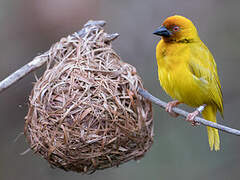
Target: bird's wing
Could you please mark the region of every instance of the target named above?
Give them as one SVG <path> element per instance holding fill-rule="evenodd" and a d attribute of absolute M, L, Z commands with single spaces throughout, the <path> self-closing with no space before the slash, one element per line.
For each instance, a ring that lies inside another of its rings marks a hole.
<path fill-rule="evenodd" d="M 191 52 L 191 56 L 188 63 L 190 72 L 192 73 L 194 77 L 202 87 L 205 87 L 209 92 L 210 97 L 213 103 L 216 105 L 220 112 L 223 117 L 223 103 L 221 87 L 217 71 L 217 67 L 213 57 L 211 53 L 206 46 L 202 43 L 196 45 L 192 45 L 190 50 Z"/>

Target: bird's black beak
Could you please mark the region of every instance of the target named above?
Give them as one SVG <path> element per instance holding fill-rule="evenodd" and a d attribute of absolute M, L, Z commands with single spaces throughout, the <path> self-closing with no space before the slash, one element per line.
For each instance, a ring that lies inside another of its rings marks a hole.
<path fill-rule="evenodd" d="M 156 31 L 152 33 L 159 36 L 170 37 L 172 33 L 164 26 L 162 26 L 158 28 L 155 30 Z"/>

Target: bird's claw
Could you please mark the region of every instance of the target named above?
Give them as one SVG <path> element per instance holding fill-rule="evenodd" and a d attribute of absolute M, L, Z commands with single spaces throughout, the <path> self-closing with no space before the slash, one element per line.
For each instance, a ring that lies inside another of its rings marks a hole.
<path fill-rule="evenodd" d="M 172 101 L 168 103 L 167 104 L 165 109 L 167 113 L 168 112 L 172 117 L 177 117 L 180 115 L 172 111 L 172 108 L 177 106 L 177 105 L 181 103 L 178 101 Z"/>
<path fill-rule="evenodd" d="M 200 123 L 195 121 L 196 120 L 194 120 L 197 115 L 199 114 L 199 111 L 197 110 L 193 112 L 188 114 L 187 118 L 185 119 L 189 122 L 191 122 L 192 126 L 196 127 L 196 126 L 200 125 Z"/>

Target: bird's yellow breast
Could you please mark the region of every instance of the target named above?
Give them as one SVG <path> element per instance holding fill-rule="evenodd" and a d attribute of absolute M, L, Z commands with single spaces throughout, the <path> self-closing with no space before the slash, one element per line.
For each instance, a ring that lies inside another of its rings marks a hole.
<path fill-rule="evenodd" d="M 174 99 L 176 99 L 180 101 L 193 107 L 196 107 L 206 103 L 208 95 L 205 93 L 209 92 L 203 87 L 201 88 L 194 78 L 189 70 L 188 63 L 190 56 L 190 49 L 187 44 L 180 44 L 176 43 L 165 45 L 165 43 L 161 40 L 157 46 L 156 54 L 158 66 L 158 72 L 160 83 L 162 87 L 166 92 L 168 94 Z"/>

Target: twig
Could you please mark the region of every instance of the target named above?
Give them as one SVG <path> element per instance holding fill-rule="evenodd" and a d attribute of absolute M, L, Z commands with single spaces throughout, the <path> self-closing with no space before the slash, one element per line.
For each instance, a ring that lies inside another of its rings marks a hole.
<path fill-rule="evenodd" d="M 10 75 L 5 79 L 0 82 L 0 93 L 20 80 L 31 72 L 34 71 L 45 64 L 47 62 L 48 58 L 50 52 L 48 51 L 41 55 L 36 57 L 30 62 Z M 195 117 L 195 121 L 207 126 L 213 127 L 225 132 L 236 135 L 240 136 L 240 131 L 235 129 L 230 128 L 216 123 L 211 122 L 199 117 Z M 84 26 L 84 28 L 77 32 L 77 35 L 82 37 L 88 33 L 89 33 L 89 29 L 87 28 L 93 28 L 102 27 L 105 25 L 105 21 L 88 21 Z M 146 98 L 147 99 L 163 108 L 165 108 L 167 103 L 160 100 L 153 96 L 148 92 L 147 91 L 140 88 L 138 90 L 139 94 Z M 186 118 L 189 113 L 185 111 L 178 108 L 173 108 L 173 111 Z M 115 39 L 120 35 L 116 33 L 112 34 L 106 34 L 106 41 L 111 41 Z M 75 35 L 76 33 L 72 34 Z"/>
<path fill-rule="evenodd" d="M 236 129 L 230 128 L 226 126 L 216 123 L 211 122 L 199 117 L 197 117 L 196 116 L 195 121 L 202 124 L 203 125 L 208 126 L 219 129 L 219 130 L 232 134 L 239 136 L 240 136 L 240 131 Z M 139 87 L 138 92 L 139 94 L 143 96 L 143 97 L 156 104 L 163 108 L 166 108 L 167 103 L 155 97 L 145 90 L 144 90 L 140 88 Z M 175 108 L 172 109 L 173 111 L 174 112 L 185 118 L 186 118 L 189 113 L 181 109 L 175 107 Z"/>
<path fill-rule="evenodd" d="M 29 74 L 31 72 L 37 69 L 46 63 L 48 59 L 46 53 L 43 54 L 43 55 L 35 57 L 32 61 L 22 67 L 10 75 L 5 79 L 0 82 L 0 92 L 4 91 L 6 89 L 15 83 L 20 80 L 25 76 Z"/>

